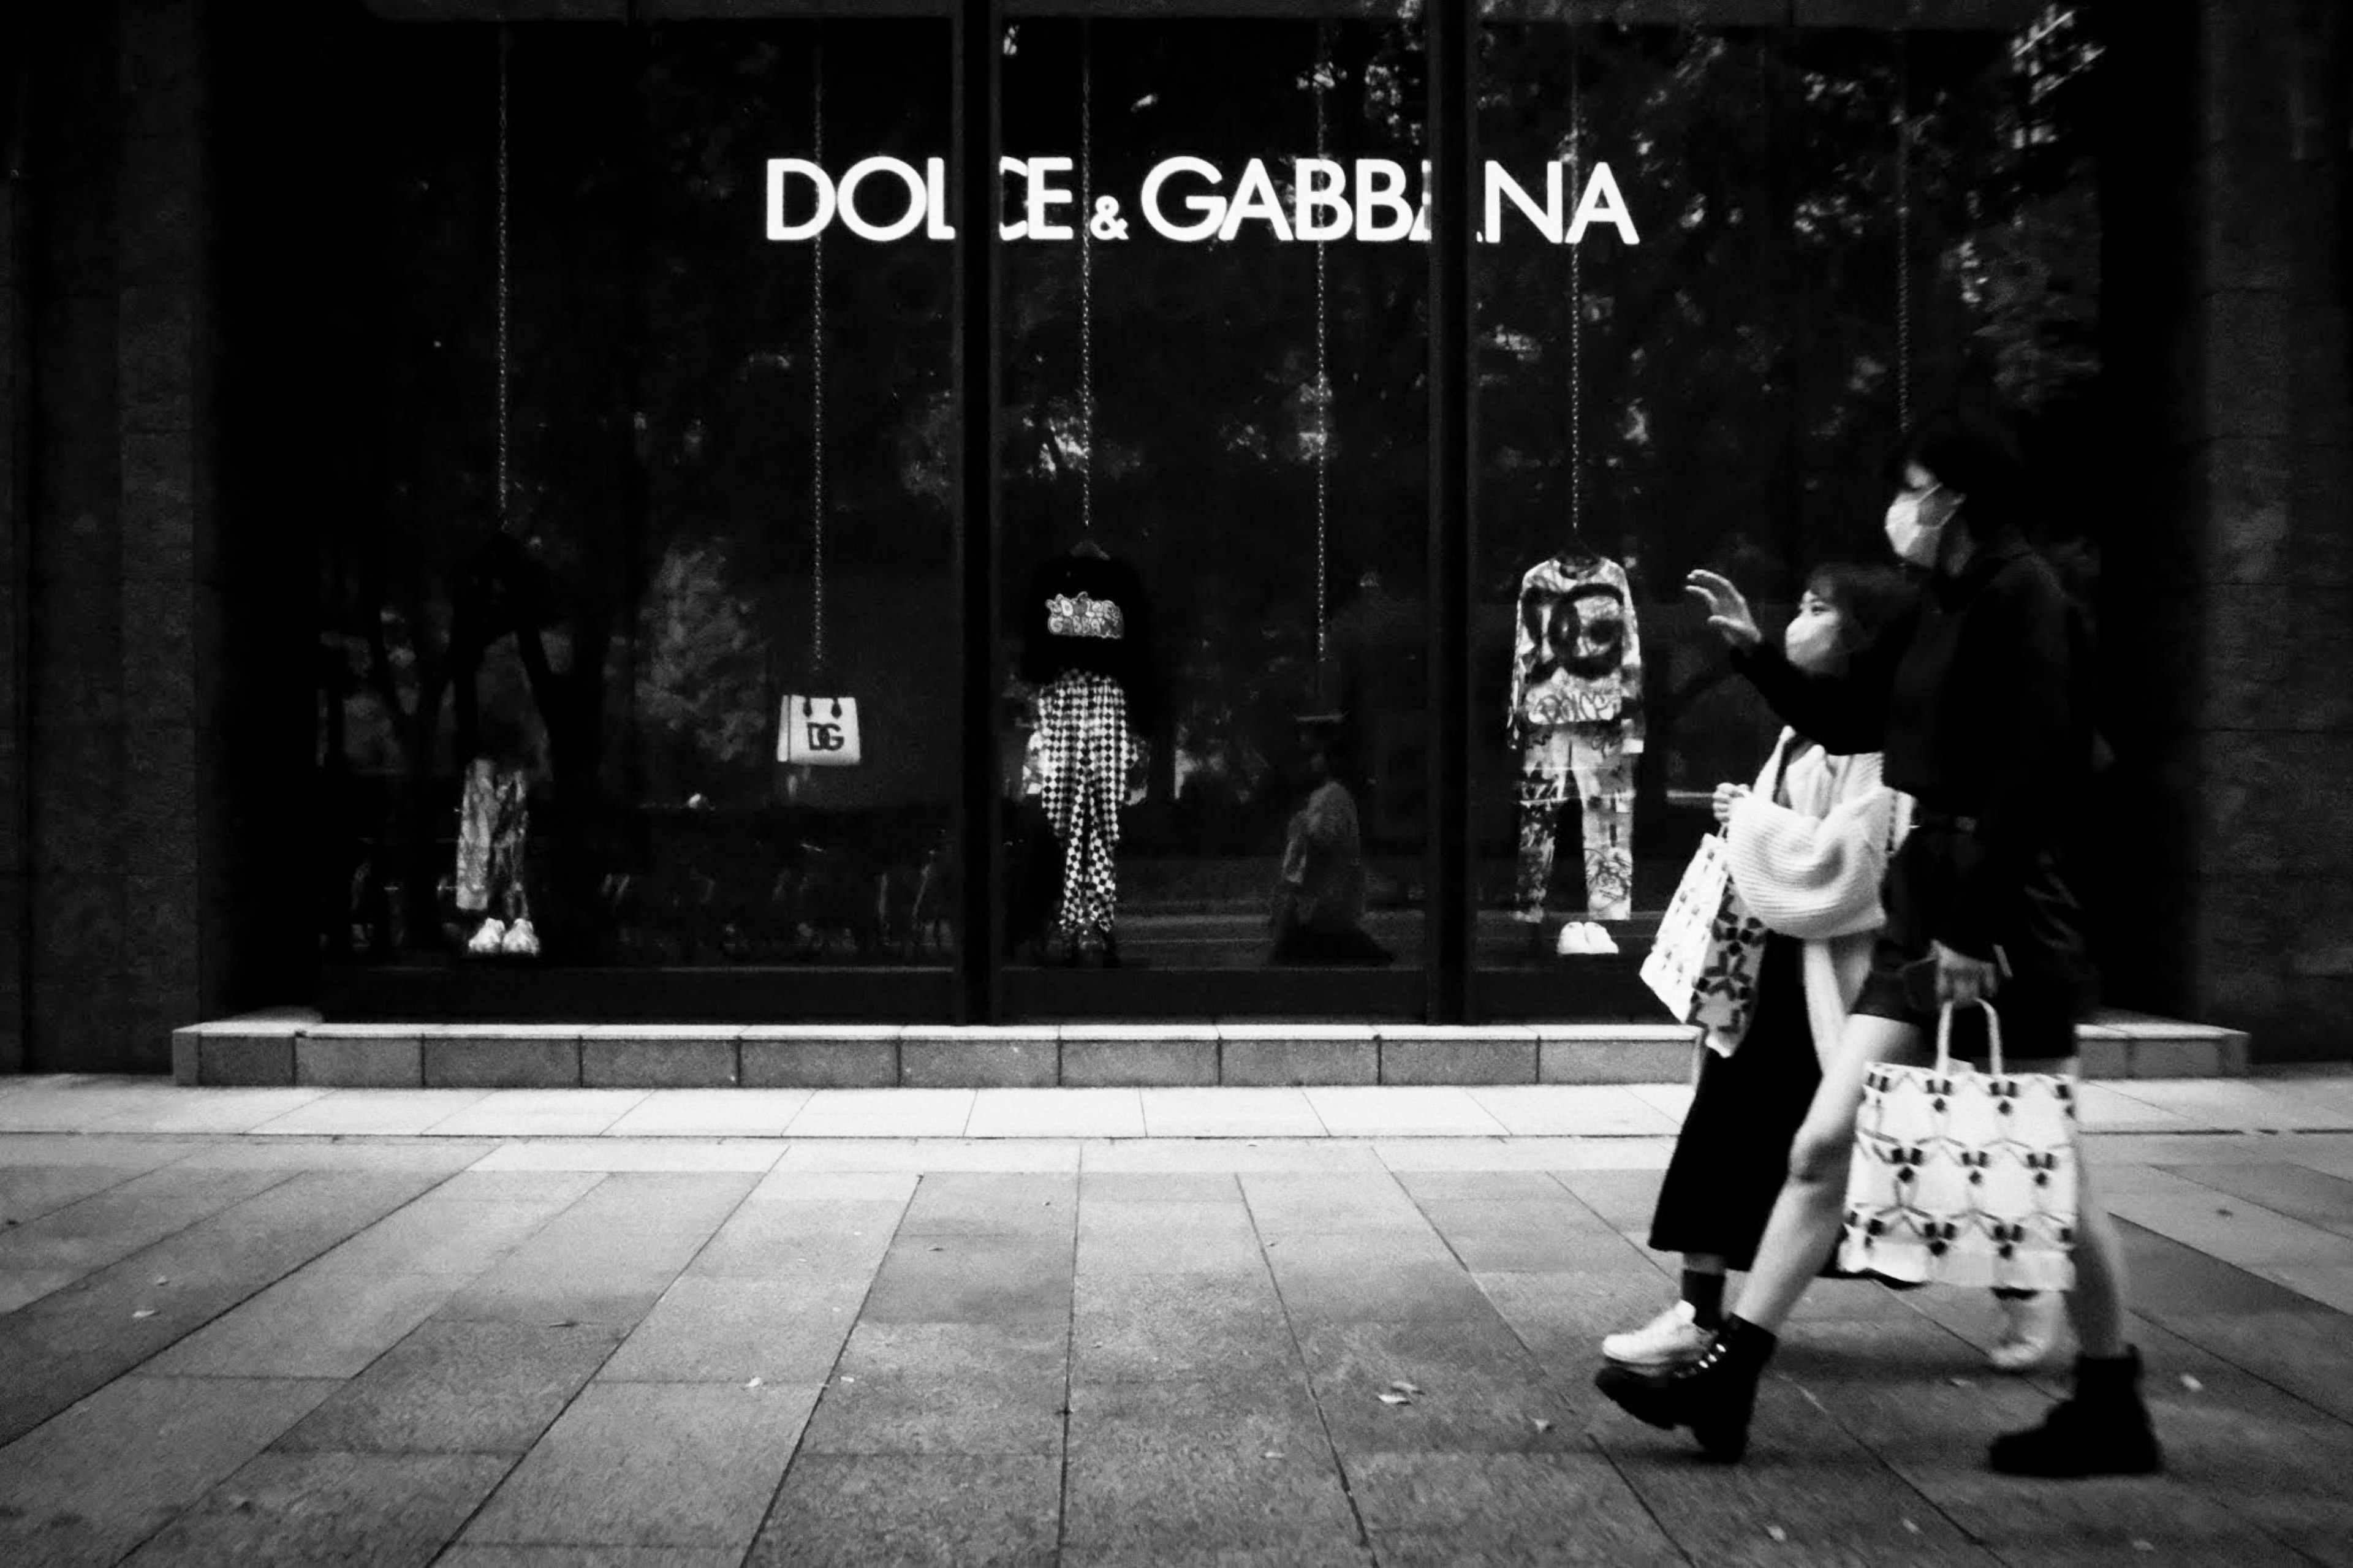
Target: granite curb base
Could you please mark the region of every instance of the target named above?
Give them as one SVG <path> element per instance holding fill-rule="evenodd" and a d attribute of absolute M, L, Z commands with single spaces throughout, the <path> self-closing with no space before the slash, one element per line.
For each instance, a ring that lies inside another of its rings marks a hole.
<path fill-rule="evenodd" d="M 1672 1025 L 1614 1024 L 1443 1026 L 1308 1024 L 1043 1025 L 964 1028 L 933 1026 L 329 1024 L 313 1013 L 282 1008 L 174 1030 L 174 1077 L 180 1085 L 259 1087 L 1007 1088 L 1010 1087 L 1624 1084 L 1683 1081 L 1695 1066 L 1693 1030 Z M 2106 1014 L 2079 1027 L 2082 1075 L 2090 1079 L 2242 1077 L 2250 1071 L 2249 1037 L 2242 1031 L 2126 1014 Z"/>

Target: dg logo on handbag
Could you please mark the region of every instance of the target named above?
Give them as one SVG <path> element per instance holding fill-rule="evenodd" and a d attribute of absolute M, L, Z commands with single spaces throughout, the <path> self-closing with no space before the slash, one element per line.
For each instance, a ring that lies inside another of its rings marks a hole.
<path fill-rule="evenodd" d="M 777 761 L 797 765 L 837 767 L 859 765 L 863 755 L 857 700 L 845 696 L 787 695 L 784 700 Z"/>

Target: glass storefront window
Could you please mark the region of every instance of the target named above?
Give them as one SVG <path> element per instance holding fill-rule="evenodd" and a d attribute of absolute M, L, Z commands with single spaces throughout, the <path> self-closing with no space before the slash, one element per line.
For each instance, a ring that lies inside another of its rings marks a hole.
<path fill-rule="evenodd" d="M 904 1011 L 896 976 L 928 971 L 930 1008 L 987 994 L 997 1017 L 1273 1014 L 1425 1018 L 1464 973 L 1447 922 L 1468 917 L 1470 1016 L 1655 1017 L 1634 971 L 1723 781 L 1751 778 L 1776 730 L 1681 590 L 1694 565 L 1733 575 L 1775 624 L 1813 564 L 1881 559 L 1882 465 L 1908 405 L 1996 396 L 2019 414 L 2050 503 L 2045 544 L 2074 570 L 2068 520 L 2095 502 L 2097 184 L 2084 100 L 2097 43 L 2074 6 L 1843 5 L 1834 25 L 1755 26 L 1754 5 L 1612 8 L 1488 0 L 1473 30 L 1477 158 L 1467 377 L 1473 435 L 1467 542 L 1433 532 L 1430 249 L 1421 211 L 1430 94 L 1422 6 L 1166 1 L 1008 5 L 994 50 L 1003 222 L 989 309 L 972 311 L 955 170 L 984 159 L 955 121 L 956 8 L 743 4 L 550 12 L 357 0 L 323 13 L 348 89 L 347 185 L 320 196 L 320 226 L 352 265 L 321 271 L 309 309 L 345 419 L 318 474 L 320 952 L 331 971 L 776 975 L 755 1011 Z M 1457 657 L 1472 679 L 1468 758 L 1433 754 L 1457 697 L 1436 685 Z M 972 847 L 987 843 L 991 941 L 960 930 Z M 959 368 L 979 354 L 995 371 L 992 407 L 963 407 Z M 1467 593 L 1433 604 L 1432 571 L 1467 547 Z M 994 443 L 996 491 L 974 485 L 964 442 Z M 1439 809 L 1467 766 L 1465 810 Z"/>
<path fill-rule="evenodd" d="M 1419 134 L 1416 29 L 1401 23 L 1284 18 L 1132 21 L 1105 16 L 1010 19 L 1005 57 L 1006 156 L 1024 162 L 1008 208 L 1050 216 L 1067 238 L 1027 234 L 1006 247 L 1001 617 L 1007 638 L 1008 949 L 1015 964 L 1137 969 L 1417 968 L 1423 958 L 1427 606 L 1417 588 L 1428 553 L 1426 258 L 1401 202 L 1386 242 L 1342 228 L 1343 194 L 1302 209 L 1299 164 L 1323 157 L 1333 171 L 1414 168 Z M 1125 651 L 1049 605 L 1124 591 Z"/>

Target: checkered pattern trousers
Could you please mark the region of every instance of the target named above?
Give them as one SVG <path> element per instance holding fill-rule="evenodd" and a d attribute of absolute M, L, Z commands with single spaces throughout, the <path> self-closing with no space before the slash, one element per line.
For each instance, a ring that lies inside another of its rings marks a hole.
<path fill-rule="evenodd" d="M 1112 932 L 1116 909 L 1115 856 L 1120 829 L 1118 814 L 1138 745 L 1129 728 L 1124 690 L 1116 680 L 1102 675 L 1066 671 L 1041 690 L 1039 697 L 1039 793 L 1050 826 L 1063 847 L 1062 893 L 1057 921 L 1062 942 L 1082 951 L 1100 948 Z"/>

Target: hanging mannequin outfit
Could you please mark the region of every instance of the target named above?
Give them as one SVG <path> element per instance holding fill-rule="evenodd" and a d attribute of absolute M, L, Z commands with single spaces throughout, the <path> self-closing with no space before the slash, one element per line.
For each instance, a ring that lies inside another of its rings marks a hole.
<path fill-rule="evenodd" d="M 538 952 L 522 873 L 529 829 L 528 779 L 523 771 L 501 769 L 488 757 L 475 757 L 469 768 L 460 805 L 457 856 L 455 901 L 461 913 L 489 915 L 469 943 L 468 952 L 480 955 L 500 952 L 527 956 Z"/>
<path fill-rule="evenodd" d="M 1581 804 L 1587 910 L 1593 920 L 1625 921 L 1631 913 L 1632 760 L 1642 749 L 1641 668 L 1636 616 L 1625 572 L 1617 563 L 1579 547 L 1530 567 L 1521 584 L 1510 699 L 1510 723 L 1521 744 L 1519 864 L 1515 918 L 1539 924 L 1552 877 L 1560 816 L 1567 803 L 1572 781 Z"/>
<path fill-rule="evenodd" d="M 1155 698 L 1149 674 L 1149 608 L 1133 569 L 1108 558 L 1076 553 L 1049 561 L 1037 573 L 1022 608 L 1026 639 L 1020 673 L 1038 687 L 1038 721 L 1025 773 L 1062 847 L 1062 882 L 1056 931 L 1070 955 L 1113 952 L 1119 813 L 1155 718 Z"/>

